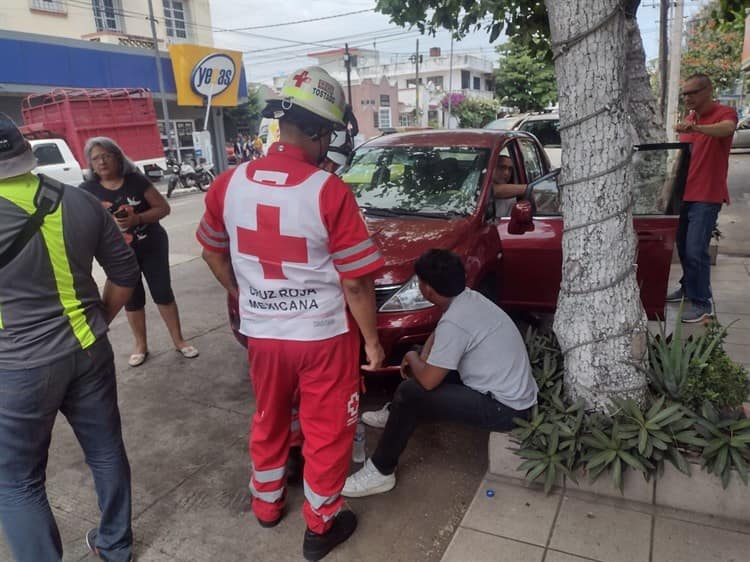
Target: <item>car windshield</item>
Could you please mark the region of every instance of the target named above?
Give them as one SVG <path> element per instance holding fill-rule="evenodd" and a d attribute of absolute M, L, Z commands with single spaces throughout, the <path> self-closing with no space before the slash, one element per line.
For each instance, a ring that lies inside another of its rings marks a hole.
<path fill-rule="evenodd" d="M 396 214 L 410 215 L 414 214 L 450 216 L 471 214 L 475 211 L 489 155 L 489 149 L 469 147 L 443 147 L 391 146 L 372 148 L 364 147 L 356 151 L 350 165 L 343 169 L 341 174 L 343 181 L 351 187 L 361 207 L 367 209 L 392 211 Z"/>
<path fill-rule="evenodd" d="M 528 120 L 522 123 L 519 127 L 520 130 L 534 134 L 545 148 L 561 148 L 561 140 L 559 130 L 559 119 L 545 119 L 543 120 Z"/>

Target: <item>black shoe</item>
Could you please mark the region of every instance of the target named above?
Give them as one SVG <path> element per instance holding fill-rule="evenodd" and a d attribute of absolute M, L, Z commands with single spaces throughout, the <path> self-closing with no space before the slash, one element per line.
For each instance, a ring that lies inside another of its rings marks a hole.
<path fill-rule="evenodd" d="M 303 555 L 306 560 L 311 561 L 317 561 L 323 558 L 338 545 L 347 540 L 353 533 L 357 526 L 357 517 L 353 512 L 347 510 L 339 513 L 335 518 L 328 532 L 321 534 L 314 533 L 309 528 L 305 530 L 303 546 Z"/>
<path fill-rule="evenodd" d="M 286 465 L 287 484 L 292 485 L 300 485 L 302 482 L 304 466 L 304 457 L 302 456 L 301 447 L 295 447 L 290 447 L 288 459 Z"/>
<path fill-rule="evenodd" d="M 277 526 L 281 521 L 283 517 L 283 514 L 276 519 L 272 521 L 265 521 L 261 519 L 256 517 L 257 520 L 261 527 L 266 528 L 271 528 Z"/>

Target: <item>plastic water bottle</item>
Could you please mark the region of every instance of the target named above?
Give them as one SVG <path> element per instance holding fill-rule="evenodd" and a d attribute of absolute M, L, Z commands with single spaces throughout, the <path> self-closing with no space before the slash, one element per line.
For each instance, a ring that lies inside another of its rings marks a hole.
<path fill-rule="evenodd" d="M 359 419 L 356 426 L 356 430 L 354 438 L 352 453 L 352 460 L 357 463 L 364 463 L 366 459 L 366 453 L 365 449 L 366 435 L 364 423 Z"/>

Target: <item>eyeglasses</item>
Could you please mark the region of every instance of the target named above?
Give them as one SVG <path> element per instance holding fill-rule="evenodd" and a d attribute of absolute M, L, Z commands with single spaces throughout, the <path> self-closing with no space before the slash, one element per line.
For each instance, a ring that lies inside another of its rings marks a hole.
<path fill-rule="evenodd" d="M 702 91 L 707 87 L 705 86 L 689 91 L 684 91 L 680 93 L 680 97 L 685 97 L 694 95 Z"/>
<path fill-rule="evenodd" d="M 114 157 L 114 155 L 110 153 L 101 153 L 101 154 L 91 157 L 91 161 L 94 162 L 103 162 L 112 160 Z"/>

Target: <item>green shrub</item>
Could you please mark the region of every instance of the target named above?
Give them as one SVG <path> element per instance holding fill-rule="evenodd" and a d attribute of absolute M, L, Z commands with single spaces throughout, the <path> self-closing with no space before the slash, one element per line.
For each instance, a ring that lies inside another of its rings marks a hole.
<path fill-rule="evenodd" d="M 647 370 L 651 392 L 643 407 L 632 400 L 614 400 L 608 415 L 586 411 L 582 400 L 572 404 L 564 389 L 564 360 L 554 334 L 528 331 L 525 339 L 533 374 L 539 387 L 538 402 L 529 421 L 517 419 L 511 437 L 519 446 L 515 453 L 524 460 L 517 470 L 524 471 L 529 481 L 542 480 L 548 494 L 560 474 L 574 481 L 583 472 L 592 482 L 608 471 L 615 487 L 622 492 L 626 468 L 642 473 L 646 480 L 663 472 L 664 461 L 668 461 L 685 474 L 690 475 L 689 456 L 700 457 L 703 467 L 720 478 L 725 489 L 735 470 L 746 485 L 750 468 L 750 419 L 742 419 L 738 406 L 749 393 L 746 369 L 731 362 L 721 346 L 727 329 L 715 323 L 708 326 L 705 333 L 682 340 L 679 324 L 669 338 L 661 325 L 659 335 L 650 339 L 649 354 L 651 369 Z"/>
<path fill-rule="evenodd" d="M 722 347 L 726 332 L 717 322 L 711 322 L 706 329 L 706 337 L 710 339 L 719 336 L 719 344 L 715 347 L 704 365 L 691 364 L 687 375 L 683 392 L 682 402 L 693 411 L 700 411 L 703 405 L 707 401 L 714 407 L 720 410 L 733 410 L 739 407 L 747 397 L 750 390 L 747 371 L 743 366 L 732 361 Z"/>

